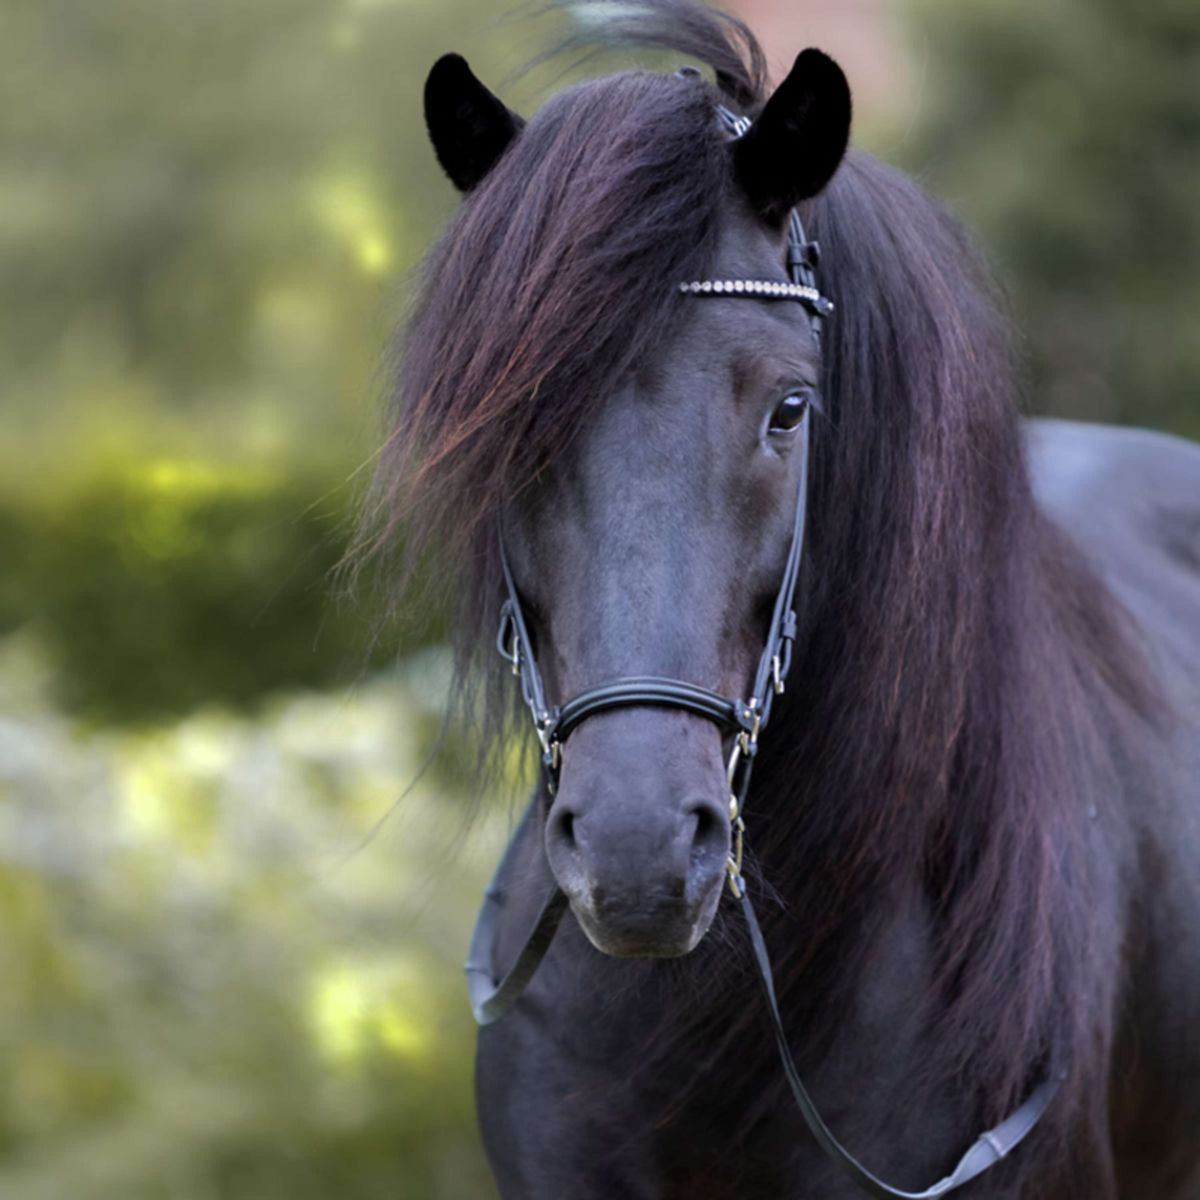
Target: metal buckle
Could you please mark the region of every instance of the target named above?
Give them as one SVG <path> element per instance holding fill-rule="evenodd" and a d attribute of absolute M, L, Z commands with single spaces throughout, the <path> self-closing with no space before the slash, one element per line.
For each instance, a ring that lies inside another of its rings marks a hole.
<path fill-rule="evenodd" d="M 744 850 L 745 824 L 740 812 L 739 803 L 736 796 L 731 793 L 730 798 L 731 835 L 732 839 L 731 851 L 727 859 L 726 866 L 727 881 L 731 892 L 735 899 L 740 899 L 744 893 L 745 887 L 742 872 Z"/>
<path fill-rule="evenodd" d="M 732 798 L 736 796 L 736 789 L 734 783 L 734 779 L 741 755 L 741 735 L 739 735 L 734 744 L 727 766 L 727 788 Z"/>
<path fill-rule="evenodd" d="M 547 790 L 551 796 L 556 794 L 557 777 L 561 762 L 561 744 L 555 733 L 556 718 L 548 713 L 542 713 L 535 716 L 534 725 L 536 734 L 542 750 L 542 760 L 545 771 Z"/>
<path fill-rule="evenodd" d="M 535 719 L 535 731 L 544 754 L 551 756 L 553 765 L 556 770 L 560 759 L 560 743 L 554 735 L 553 721 L 549 714 L 544 714 Z"/>
<path fill-rule="evenodd" d="M 743 755 L 747 757 L 753 757 L 757 750 L 757 741 L 763 718 L 763 713 L 759 706 L 759 700 L 756 695 L 746 703 L 745 714 L 750 720 L 747 728 L 744 718 L 742 722 L 743 727 L 737 738 Z"/>
<path fill-rule="evenodd" d="M 751 760 L 757 754 L 757 742 L 762 720 L 762 714 L 757 708 L 757 699 L 752 699 L 746 706 L 746 711 L 753 715 L 749 728 L 744 728 L 736 735 L 727 765 L 727 786 L 731 799 L 731 818 L 736 819 L 737 796 L 739 791 L 736 782 L 737 771 L 743 760 Z"/>
<path fill-rule="evenodd" d="M 516 619 L 514 614 L 511 600 L 507 600 L 501 607 L 500 618 L 496 641 L 496 648 L 501 657 L 510 662 L 513 675 L 519 676 L 521 672 L 520 659 L 520 642 Z"/>
<path fill-rule="evenodd" d="M 753 717 L 750 728 L 741 730 L 736 736 L 727 766 L 727 785 L 729 793 L 729 812 L 731 823 L 731 849 L 726 864 L 727 885 L 735 899 L 741 899 L 745 892 L 745 885 L 742 876 L 745 834 L 745 824 L 741 812 L 737 781 L 737 774 L 739 766 L 748 771 L 752 760 L 757 751 L 757 738 L 761 725 L 762 715 L 757 706 L 757 699 L 752 699 L 746 707 Z M 744 790 L 746 781 L 744 777 L 741 785 Z"/>

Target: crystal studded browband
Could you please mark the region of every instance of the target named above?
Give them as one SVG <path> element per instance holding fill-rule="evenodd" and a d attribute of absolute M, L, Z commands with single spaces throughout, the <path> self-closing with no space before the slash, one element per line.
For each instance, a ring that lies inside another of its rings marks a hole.
<path fill-rule="evenodd" d="M 789 283 L 761 280 L 706 280 L 678 284 L 680 292 L 691 295 L 741 295 L 753 297 L 789 299 L 812 304 L 823 302 L 822 309 L 827 305 L 832 309 L 832 304 L 823 297 L 815 287 L 797 283 Z"/>

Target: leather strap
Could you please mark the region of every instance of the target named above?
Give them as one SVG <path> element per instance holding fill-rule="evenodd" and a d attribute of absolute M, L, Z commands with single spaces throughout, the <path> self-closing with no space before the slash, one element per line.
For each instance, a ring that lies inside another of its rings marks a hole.
<path fill-rule="evenodd" d="M 652 705 L 679 708 L 710 720 L 727 730 L 735 730 L 746 727 L 742 709 L 736 701 L 732 701 L 706 688 L 684 682 L 656 676 L 633 676 L 622 678 L 583 692 L 562 706 L 558 716 L 556 735 L 563 742 L 575 728 L 590 716 L 617 707 Z"/>
<path fill-rule="evenodd" d="M 475 1020 L 482 1027 L 493 1023 L 508 1012 L 525 989 L 549 947 L 558 926 L 569 905 L 565 893 L 555 887 L 542 906 L 533 928 L 513 965 L 500 982 L 496 982 L 489 967 L 482 965 L 495 936 L 496 920 L 503 907 L 504 893 L 493 884 L 485 893 L 485 899 L 473 934 L 469 960 L 465 967 L 470 1002 Z"/>
<path fill-rule="evenodd" d="M 933 1200 L 959 1188 L 1002 1159 L 1023 1140 L 1043 1116 L 1061 1083 L 1061 1075 L 1050 1076 L 1036 1086 L 1022 1105 L 998 1125 L 980 1135 L 964 1154 L 950 1173 L 924 1190 L 915 1192 L 895 1188 L 874 1175 L 844 1148 L 825 1123 L 807 1091 L 792 1056 L 777 1003 L 770 960 L 754 910 L 744 886 L 739 901 L 749 934 L 761 985 L 765 997 L 780 1060 L 795 1102 L 810 1132 L 821 1148 L 865 1193 L 883 1200 Z"/>

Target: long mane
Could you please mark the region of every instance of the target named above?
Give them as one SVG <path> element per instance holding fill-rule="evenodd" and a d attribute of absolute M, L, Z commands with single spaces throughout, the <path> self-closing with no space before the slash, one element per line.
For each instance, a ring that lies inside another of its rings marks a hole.
<path fill-rule="evenodd" d="M 1159 708 L 1123 615 L 1069 540 L 1041 516 L 1031 493 L 1020 424 L 1019 385 L 1003 311 L 983 265 L 960 228 L 907 175 L 853 153 L 806 217 L 822 249 L 821 283 L 837 304 L 825 347 L 826 392 L 834 415 L 819 456 L 808 561 L 812 623 L 796 689 L 782 717 L 792 736 L 765 744 L 753 831 L 767 878 L 789 880 L 788 908 L 804 914 L 804 938 L 783 951 L 781 993 L 815 1017 L 814 1038 L 862 983 L 866 966 L 856 951 L 879 943 L 898 907 L 915 906 L 929 914 L 937 962 L 928 1004 L 924 1084 L 961 1080 L 964 1133 L 1000 1118 L 1020 1101 L 1037 1069 L 1069 1069 L 1072 1081 L 1055 1114 L 1062 1121 L 1083 1105 L 1094 1123 L 1095 1146 L 1070 1152 L 1078 1164 L 1104 1154 L 1105 1058 L 1125 931 L 1098 925 L 1099 898 L 1119 881 L 1091 877 L 1088 845 L 1097 819 L 1119 821 L 1110 803 L 1123 768 L 1141 755 Z M 918 865 L 919 894 L 896 893 L 897 882 L 913 878 Z M 824 981 L 814 1010 L 812 979 Z"/>
<path fill-rule="evenodd" d="M 900 903 L 928 911 L 936 958 L 922 1088 L 961 1080 L 964 1129 L 1004 1115 L 1051 1060 L 1072 1072 L 1060 1117 L 1081 1105 L 1101 1124 L 1105 1089 L 1098 1050 L 1108 1039 L 1123 931 L 1096 927 L 1095 896 L 1114 882 L 1091 877 L 1087 844 L 1125 758 L 1136 756 L 1156 703 L 1118 612 L 1071 545 L 1038 514 L 1024 467 L 1017 384 L 1005 322 L 984 268 L 957 225 L 907 176 L 855 152 L 803 216 L 822 249 L 820 281 L 837 305 L 824 347 L 827 426 L 819 434 L 806 565 L 807 642 L 758 767 L 749 816 L 758 869 L 802 916 L 803 936 L 776 934 L 781 1005 L 809 1013 L 815 1040 L 863 980 L 864 956 Z M 716 81 L 702 88 L 665 75 L 625 72 L 554 96 L 462 208 L 430 255 L 398 357 L 391 432 L 368 506 L 362 545 L 397 570 L 396 596 L 432 561 L 453 607 L 459 699 L 495 734 L 512 708 L 512 679 L 491 672 L 493 624 L 501 590 L 494 529 L 499 509 L 581 432 L 609 389 L 667 334 L 677 310 L 671 280 L 705 276 L 732 181 L 712 111 L 717 100 L 752 115 L 766 94 L 761 52 L 742 24 L 682 0 L 621 9 L 611 35 L 687 53 L 711 68 Z M 759 1017 L 744 1013 L 709 1036 L 743 1039 Z M 915 878 L 916 895 L 895 893 Z M 767 1088 L 760 1104 L 782 1102 Z M 470 701 L 482 684 L 488 703 Z"/>
<path fill-rule="evenodd" d="M 452 707 L 461 718 L 481 723 L 484 752 L 509 740 L 512 691 L 492 647 L 500 574 L 497 551 L 498 515 L 536 476 L 547 459 L 564 452 L 606 394 L 668 334 L 682 299 L 660 281 L 699 277 L 710 259 L 732 180 L 724 147 L 712 117 L 716 100 L 754 105 L 766 88 L 762 54 L 749 31 L 737 20 L 678 0 L 659 0 L 636 11 L 617 4 L 604 27 L 606 38 L 673 48 L 712 66 L 719 84 L 705 86 L 652 72 L 626 72 L 573 87 L 550 98 L 482 183 L 468 195 L 420 270 L 411 317 L 396 342 L 387 437 L 364 508 L 354 561 L 382 572 L 384 595 L 403 599 L 404 610 L 450 611 L 456 670 Z"/>

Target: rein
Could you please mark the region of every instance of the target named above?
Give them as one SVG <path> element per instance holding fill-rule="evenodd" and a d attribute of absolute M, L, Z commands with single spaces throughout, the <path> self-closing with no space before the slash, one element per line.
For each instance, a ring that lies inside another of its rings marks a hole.
<path fill-rule="evenodd" d="M 742 874 L 745 824 L 743 815 L 759 738 L 769 722 L 773 700 L 784 691 L 797 630 L 795 594 L 803 552 L 807 506 L 811 412 L 806 408 L 799 427 L 803 443 L 791 544 L 749 698 L 728 698 L 696 684 L 657 676 L 630 676 L 611 680 L 578 694 L 559 707 L 548 703 L 534 648 L 502 537 L 500 551 L 507 597 L 502 606 L 496 645 L 517 676 L 541 746 L 544 783 L 549 796 L 555 795 L 561 766 L 561 749 L 569 734 L 592 715 L 620 707 L 653 706 L 681 709 L 713 722 L 734 740 L 726 767 L 733 844 L 725 868 L 728 887 L 743 912 L 783 1071 L 801 1116 L 821 1149 L 868 1194 L 883 1200 L 932 1200 L 957 1189 L 1005 1157 L 1034 1128 L 1047 1109 L 1064 1076 L 1050 1073 L 1009 1117 L 977 1138 L 950 1173 L 921 1192 L 897 1190 L 874 1175 L 844 1148 L 825 1124 L 807 1091 L 793 1059 L 777 1003 L 770 959 Z M 536 800 L 515 834 L 488 889 L 473 934 L 466 969 L 471 1006 L 478 1025 L 492 1024 L 513 1007 L 545 955 L 569 902 L 557 885 L 544 903 L 533 928 L 509 972 L 497 982 L 488 964 L 503 903 L 502 876 L 515 863 L 516 849 L 525 824 L 535 819 Z M 689 296 L 788 300 L 804 303 L 819 341 L 821 321 L 833 312 L 833 304 L 819 293 L 815 272 L 819 255 L 817 243 L 808 241 L 796 210 L 790 213 L 787 263 L 791 283 L 762 280 L 710 280 L 679 283 L 680 292 Z M 750 129 L 750 121 L 719 105 L 717 111 L 727 131 L 736 139 Z"/>

